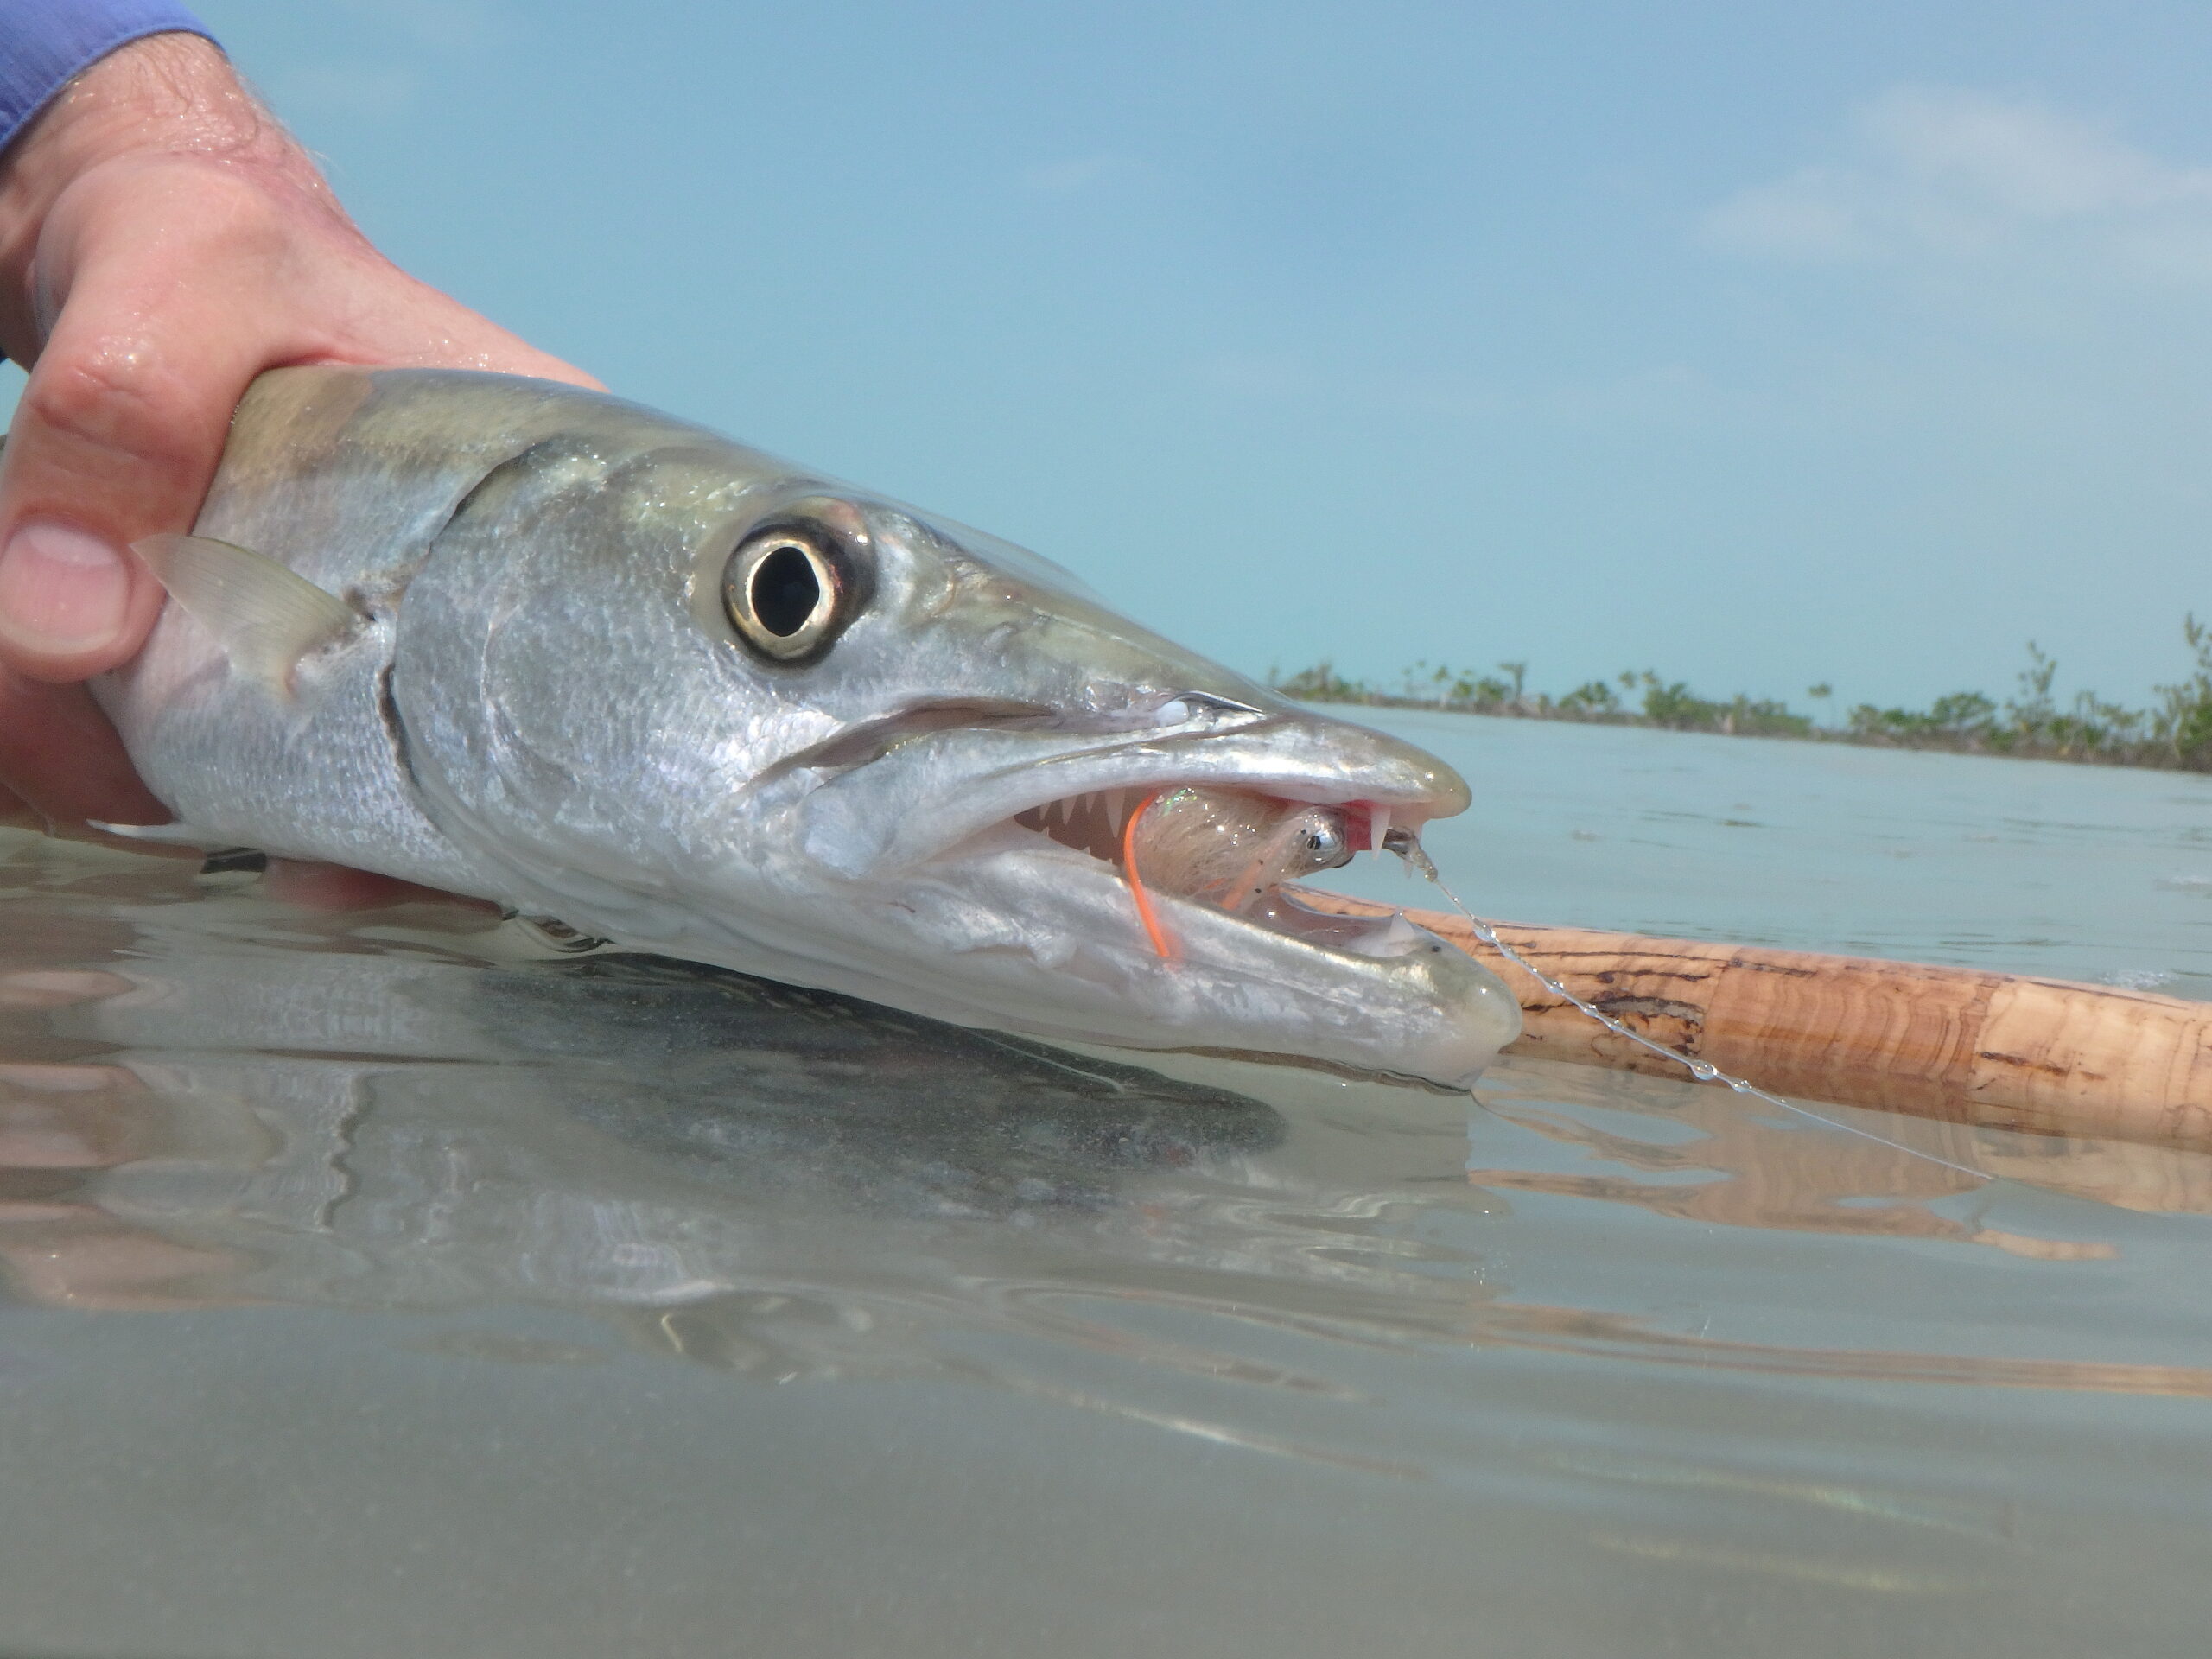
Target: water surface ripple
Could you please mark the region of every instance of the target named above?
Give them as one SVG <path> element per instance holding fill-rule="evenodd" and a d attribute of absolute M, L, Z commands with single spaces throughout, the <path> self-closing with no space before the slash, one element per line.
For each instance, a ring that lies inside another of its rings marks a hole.
<path fill-rule="evenodd" d="M 1854 1116 L 1996 1183 L 1688 1084 L 1522 1062 L 1498 1066 L 1474 1101 L 1294 1067 L 1050 1049 L 635 955 L 557 957 L 525 930 L 455 904 L 319 915 L 231 877 L 18 836 L 0 842 L 0 1648 L 104 1655 L 1326 1654 L 1463 1649 L 1520 1656 L 2199 1653 L 2211 1600 L 2203 1447 L 2212 1424 L 2212 1163 L 2202 1154 Z M 1476 814 L 1431 838 L 1457 885 L 1496 913 L 2205 985 L 2212 783 L 2171 776 L 1412 715 L 1389 723 L 1448 753 L 1477 785 Z"/>

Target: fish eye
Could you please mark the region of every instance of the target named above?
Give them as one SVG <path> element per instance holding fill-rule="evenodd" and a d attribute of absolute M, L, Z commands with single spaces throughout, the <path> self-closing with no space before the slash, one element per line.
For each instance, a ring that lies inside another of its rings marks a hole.
<path fill-rule="evenodd" d="M 724 608 L 745 644 L 760 654 L 779 662 L 798 661 L 822 652 L 849 618 L 849 592 L 841 562 L 825 539 L 808 529 L 786 526 L 757 531 L 740 544 L 728 563 L 722 583 Z"/>

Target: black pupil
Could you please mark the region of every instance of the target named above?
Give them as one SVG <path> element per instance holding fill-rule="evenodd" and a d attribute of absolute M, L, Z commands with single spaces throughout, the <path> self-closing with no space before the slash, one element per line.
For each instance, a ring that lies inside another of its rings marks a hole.
<path fill-rule="evenodd" d="M 752 607 L 761 626 L 769 632 L 783 639 L 796 633 L 813 614 L 822 597 L 821 582 L 812 562 L 799 548 L 786 543 L 771 553 L 757 565 L 751 582 Z"/>

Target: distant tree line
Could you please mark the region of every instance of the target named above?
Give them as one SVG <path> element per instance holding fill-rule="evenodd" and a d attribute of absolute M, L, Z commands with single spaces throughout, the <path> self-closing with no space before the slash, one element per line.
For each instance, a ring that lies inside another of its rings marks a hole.
<path fill-rule="evenodd" d="M 1557 696 L 1526 690 L 1527 662 L 1502 662 L 1491 675 L 1421 663 L 1403 671 L 1395 690 L 1343 677 L 1328 660 L 1286 677 L 1271 671 L 1268 683 L 1284 694 L 1306 701 L 1433 709 L 1497 716 L 1637 726 L 1737 735 L 1776 737 L 2212 772 L 2212 627 L 2190 614 L 2182 629 L 2195 669 L 2178 683 L 2155 687 L 2156 702 L 2133 709 L 2083 690 L 2063 705 L 2051 696 L 2057 663 L 2031 641 L 2017 694 L 2000 703 L 1980 691 L 1960 691 L 1937 698 L 1925 709 L 1857 705 L 1837 725 L 1824 725 L 1772 698 L 1707 699 L 1650 670 L 1624 671 L 1611 680 L 1592 680 Z M 1831 687 L 1820 683 L 1805 693 L 1816 702 L 1831 697 Z"/>

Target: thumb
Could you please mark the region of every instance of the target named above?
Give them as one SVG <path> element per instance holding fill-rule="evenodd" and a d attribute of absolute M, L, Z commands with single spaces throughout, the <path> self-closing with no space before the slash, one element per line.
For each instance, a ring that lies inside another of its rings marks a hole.
<path fill-rule="evenodd" d="M 0 664 L 38 680 L 79 680 L 127 660 L 141 645 L 162 608 L 161 588 L 127 549 L 132 541 L 159 531 L 188 531 L 219 461 L 231 413 L 256 365 L 190 303 L 148 306 L 145 295 L 99 293 L 98 281 L 77 285 L 33 368 L 0 458 Z"/>

